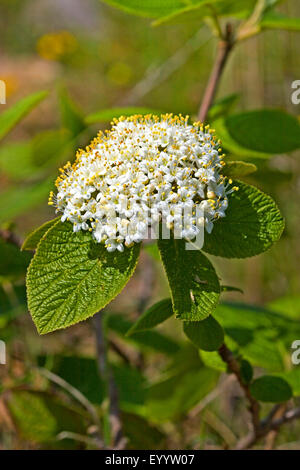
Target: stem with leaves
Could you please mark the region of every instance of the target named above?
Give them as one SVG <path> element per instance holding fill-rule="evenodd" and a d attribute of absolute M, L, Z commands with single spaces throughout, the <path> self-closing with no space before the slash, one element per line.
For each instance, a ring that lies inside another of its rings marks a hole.
<path fill-rule="evenodd" d="M 277 432 L 282 425 L 284 424 L 300 418 L 300 408 L 296 408 L 291 410 L 286 411 L 286 404 L 275 405 L 265 419 L 260 420 L 260 406 L 258 401 L 253 396 L 248 385 L 242 379 L 239 363 L 230 350 L 224 343 L 218 350 L 220 356 L 227 365 L 228 371 L 234 374 L 249 403 L 249 410 L 252 420 L 252 429 L 249 434 L 239 440 L 235 448 L 237 450 L 249 449 L 260 440 L 273 432 Z"/>
<path fill-rule="evenodd" d="M 218 352 L 223 361 L 227 364 L 228 370 L 235 375 L 237 380 L 245 395 L 249 403 L 249 411 L 251 415 L 252 419 L 253 430 L 255 437 L 258 432 L 260 424 L 259 418 L 259 414 L 260 408 L 258 401 L 252 396 L 249 386 L 243 381 L 241 374 L 240 366 L 234 355 L 230 349 L 223 343 Z"/>

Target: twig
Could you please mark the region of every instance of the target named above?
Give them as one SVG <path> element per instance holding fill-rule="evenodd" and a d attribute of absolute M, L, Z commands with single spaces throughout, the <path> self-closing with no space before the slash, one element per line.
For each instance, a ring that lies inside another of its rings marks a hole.
<path fill-rule="evenodd" d="M 122 429 L 122 425 L 119 406 L 118 391 L 112 374 L 109 368 L 107 359 L 106 342 L 103 329 L 103 310 L 93 316 L 93 323 L 96 335 L 97 361 L 100 374 L 106 383 L 109 403 L 109 419 L 112 445 L 114 449 L 123 449 L 126 444 L 126 440 L 123 436 Z"/>
<path fill-rule="evenodd" d="M 254 435 L 256 436 L 258 432 L 260 425 L 259 413 L 260 407 L 258 402 L 252 395 L 249 387 L 242 379 L 240 370 L 240 366 L 233 354 L 225 344 L 224 342 L 223 345 L 219 349 L 219 354 L 223 361 L 227 364 L 229 371 L 233 373 L 236 377 L 249 403 L 249 410 L 251 414 Z"/>
<path fill-rule="evenodd" d="M 67 431 L 61 431 L 56 437 L 57 440 L 71 439 L 80 442 L 84 443 L 98 449 L 100 449 L 96 440 L 90 437 L 76 433 Z"/>
<path fill-rule="evenodd" d="M 207 84 L 199 111 L 198 116 L 199 121 L 205 122 L 209 110 L 212 104 L 217 91 L 218 86 L 228 58 L 229 54 L 232 49 L 234 45 L 233 35 L 232 30 L 232 26 L 228 23 L 226 26 L 226 30 L 224 35 L 219 41 L 217 54 L 213 68 Z"/>
<path fill-rule="evenodd" d="M 236 436 L 228 426 L 214 413 L 211 410 L 207 409 L 204 413 L 203 420 L 213 429 L 221 436 L 225 443 L 225 448 L 232 448 L 236 444 L 237 440 Z"/>
<path fill-rule="evenodd" d="M 13 232 L 11 230 L 2 228 L 1 230 L 0 228 L 0 237 L 7 242 L 11 243 L 15 245 L 20 248 L 21 248 L 22 244 L 22 242 L 20 238 Z"/>
<path fill-rule="evenodd" d="M 277 429 L 271 430 L 266 436 L 264 449 L 267 450 L 272 450 L 274 447 L 276 439 L 278 432 L 278 427 Z M 277 406 L 275 411 L 275 406 L 273 409 L 273 415 L 270 421 L 279 419 L 283 416 L 287 408 L 287 404 L 286 403 L 282 403 Z"/>
<path fill-rule="evenodd" d="M 296 419 L 300 418 L 300 407 L 288 411 L 281 417 L 277 419 L 269 421 L 268 423 L 268 419 L 261 422 L 258 431 L 255 435 L 253 431 L 252 431 L 246 436 L 241 439 L 237 444 L 235 449 L 238 450 L 248 449 L 258 442 L 261 438 L 265 437 L 270 431 L 275 430 L 277 431 L 283 424 L 290 422 Z"/>
<path fill-rule="evenodd" d="M 270 424 L 269 428 L 270 430 L 274 429 L 278 429 L 280 426 L 284 424 L 292 421 L 296 419 L 300 418 L 300 407 L 287 411 L 281 418 L 275 420 Z"/>

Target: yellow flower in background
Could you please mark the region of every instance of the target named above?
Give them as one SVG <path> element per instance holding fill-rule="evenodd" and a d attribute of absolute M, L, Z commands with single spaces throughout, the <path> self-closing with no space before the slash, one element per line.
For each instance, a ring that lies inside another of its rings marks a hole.
<path fill-rule="evenodd" d="M 66 56 L 72 54 L 77 48 L 78 44 L 76 39 L 74 35 L 67 31 L 56 31 L 58 32 L 49 33 L 44 35 L 40 37 L 37 43 L 37 51 L 40 56 L 44 59 L 49 60 L 60 60 Z"/>
<path fill-rule="evenodd" d="M 108 80 L 115 84 L 121 86 L 127 85 L 130 81 L 133 75 L 133 72 L 131 67 L 127 64 L 123 62 L 116 62 L 112 64 L 107 73 Z"/>

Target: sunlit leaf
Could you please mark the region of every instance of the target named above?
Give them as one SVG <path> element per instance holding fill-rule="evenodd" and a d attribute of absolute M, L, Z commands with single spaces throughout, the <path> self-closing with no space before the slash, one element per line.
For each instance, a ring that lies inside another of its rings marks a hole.
<path fill-rule="evenodd" d="M 72 325 L 86 319 L 94 314 L 114 298 L 123 288 L 133 273 L 137 262 L 140 249 L 140 245 L 136 244 L 131 248 L 126 248 L 123 253 L 117 251 L 109 253 L 104 245 L 95 243 L 89 232 L 73 232 L 72 224 L 68 222 L 63 223 L 57 222 L 46 234 L 40 242 L 29 268 L 27 278 L 28 306 L 39 333 L 43 334 Z"/>
<path fill-rule="evenodd" d="M 257 166 L 251 163 L 240 161 L 226 161 L 226 165 L 222 168 L 222 174 L 225 176 L 233 178 L 237 178 L 245 176 L 257 171 Z"/>
<path fill-rule="evenodd" d="M 270 248 L 281 236 L 284 226 L 284 222 L 279 210 L 272 198 L 251 185 L 248 185 L 240 181 L 235 181 L 234 185 L 238 186 L 239 190 L 232 193 L 229 197 L 229 202 L 225 217 L 215 222 L 214 227 L 211 234 L 205 234 L 205 240 L 203 250 L 214 255 L 230 258 L 241 258 L 253 256 L 263 252 Z"/>
<path fill-rule="evenodd" d="M 229 338 L 233 343 L 233 345 L 228 345 L 231 349 L 235 349 L 241 353 L 252 365 L 262 367 L 270 371 L 282 371 L 285 367 L 285 359 L 284 354 L 289 358 L 291 353 L 291 345 L 296 338 L 300 338 L 300 325 L 299 321 L 291 319 L 269 310 L 249 305 L 233 303 L 234 304 L 220 304 L 214 312 L 214 316 L 222 326 L 225 332 L 225 342 L 227 343 Z"/>
<path fill-rule="evenodd" d="M 277 12 L 270 12 L 265 14 L 259 24 L 262 29 L 279 29 L 293 31 L 300 31 L 300 18 L 294 17 L 289 17 Z"/>
<path fill-rule="evenodd" d="M 49 443 L 53 441 L 58 445 L 56 438 L 60 432 L 65 431 L 81 433 L 85 433 L 85 421 L 81 414 L 48 393 L 22 390 L 15 390 L 8 393 L 5 400 L 18 432 L 23 438 L 36 443 Z"/>

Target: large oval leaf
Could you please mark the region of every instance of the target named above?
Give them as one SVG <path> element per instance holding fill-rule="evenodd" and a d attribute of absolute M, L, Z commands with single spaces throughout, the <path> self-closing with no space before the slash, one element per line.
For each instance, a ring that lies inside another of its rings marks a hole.
<path fill-rule="evenodd" d="M 264 110 L 250 111 L 229 116 L 226 120 L 226 126 L 232 138 L 240 145 L 255 151 L 274 154 L 290 152 L 300 148 L 300 125 L 297 118 L 283 111 L 274 109 L 262 109 Z"/>
<path fill-rule="evenodd" d="M 241 258 L 254 256 L 265 251 L 273 245 L 281 236 L 284 226 L 284 222 L 279 210 L 272 198 L 254 187 L 240 181 L 233 183 L 240 188 L 229 196 L 229 204 L 225 217 L 215 222 L 214 227 L 211 234 L 205 234 L 205 240 L 203 250 L 214 255 L 230 258 Z"/>
<path fill-rule="evenodd" d="M 222 344 L 224 340 L 224 333 L 222 327 L 211 315 L 202 321 L 190 322 L 184 322 L 183 330 L 186 335 L 192 342 L 197 347 L 206 351 L 216 351 Z"/>
<path fill-rule="evenodd" d="M 39 333 L 43 334 L 72 325 L 93 315 L 115 297 L 123 288 L 133 273 L 137 262 L 140 249 L 140 245 L 136 244 L 131 248 L 125 249 L 123 253 L 118 252 L 108 253 L 104 246 L 93 241 L 89 232 L 82 232 L 74 233 L 71 224 L 58 222 L 46 234 L 39 243 L 37 250 L 28 270 L 27 281 L 28 306 Z"/>
<path fill-rule="evenodd" d="M 219 299 L 220 289 L 218 278 L 213 266 L 210 262 L 200 251 L 186 250 L 184 240 L 169 239 L 171 240 L 158 240 L 158 246 L 170 286 L 174 312 L 179 319 L 184 320 L 189 320 L 193 321 L 202 320 L 208 316 L 216 307 Z"/>
<path fill-rule="evenodd" d="M 265 402 L 270 402 L 277 403 L 284 402 L 288 400 L 292 397 L 292 390 L 290 386 L 287 381 L 280 377 L 274 376 L 266 376 L 261 377 L 257 379 L 251 384 L 250 389 L 253 396 L 258 400 Z"/>

